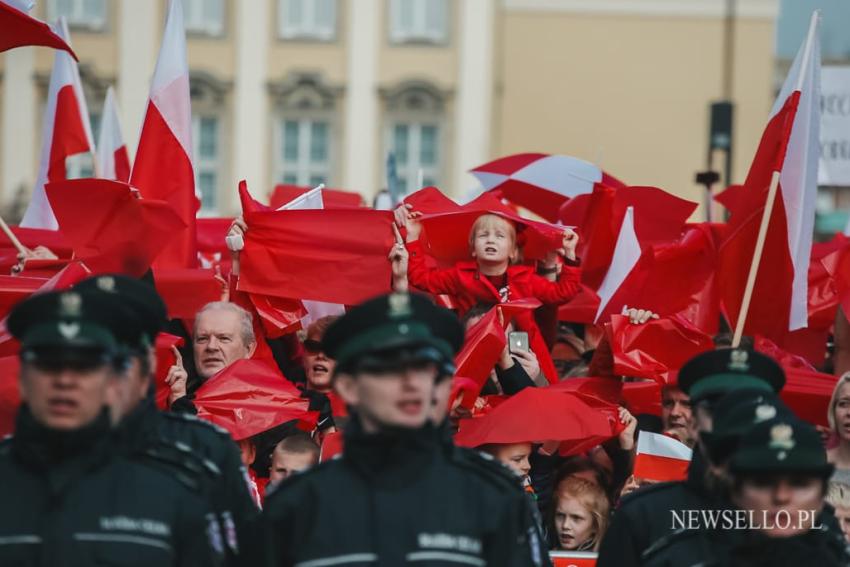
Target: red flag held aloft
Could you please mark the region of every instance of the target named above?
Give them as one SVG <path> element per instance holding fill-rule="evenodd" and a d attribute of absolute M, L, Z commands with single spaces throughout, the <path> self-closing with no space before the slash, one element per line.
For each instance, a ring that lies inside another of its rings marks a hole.
<path fill-rule="evenodd" d="M 77 61 L 77 56 L 65 40 L 51 29 L 49 25 L 32 17 L 25 10 L 25 2 L 17 2 L 13 0 L 0 0 L 0 48 L 0 52 L 24 46 L 43 46 L 66 51 L 72 57 Z"/>

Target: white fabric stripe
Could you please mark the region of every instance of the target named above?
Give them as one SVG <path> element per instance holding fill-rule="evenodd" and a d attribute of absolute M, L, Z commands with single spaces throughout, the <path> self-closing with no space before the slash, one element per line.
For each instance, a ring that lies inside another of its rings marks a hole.
<path fill-rule="evenodd" d="M 170 544 L 166 542 L 157 539 L 139 536 L 118 534 L 84 533 L 76 533 L 72 537 L 78 541 L 101 542 L 132 543 L 163 549 L 170 552 L 172 549 Z"/>
<path fill-rule="evenodd" d="M 411 562 L 418 561 L 440 560 L 453 562 L 483 567 L 487 564 L 483 559 L 467 555 L 457 553 L 438 551 L 423 551 L 406 554 L 406 560 Z"/>
<path fill-rule="evenodd" d="M 0 536 L 0 545 L 29 544 L 38 544 L 42 543 L 42 539 L 38 536 L 34 535 L 19 535 L 17 536 Z"/>
<path fill-rule="evenodd" d="M 674 439 L 667 436 L 646 431 L 640 431 L 638 441 L 637 454 L 653 455 L 657 456 L 690 461 L 692 457 L 692 450 L 684 444 Z"/>
<path fill-rule="evenodd" d="M 339 555 L 339 556 L 317 559 L 296 563 L 293 567 L 327 567 L 352 563 L 374 562 L 378 560 L 378 555 L 371 553 L 355 553 L 357 554 Z"/>
<path fill-rule="evenodd" d="M 628 207 L 626 211 L 616 243 L 612 260 L 608 270 L 597 292 L 600 299 L 600 304 L 594 320 L 598 320 L 609 302 L 640 259 L 641 251 L 634 227 L 633 207 Z"/>

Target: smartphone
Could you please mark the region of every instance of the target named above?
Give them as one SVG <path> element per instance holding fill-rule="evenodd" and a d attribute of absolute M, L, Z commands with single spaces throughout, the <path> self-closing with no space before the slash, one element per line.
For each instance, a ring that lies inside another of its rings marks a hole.
<path fill-rule="evenodd" d="M 529 338 L 527 332 L 510 332 L 508 335 L 509 352 L 514 353 L 520 351 L 529 352 Z"/>

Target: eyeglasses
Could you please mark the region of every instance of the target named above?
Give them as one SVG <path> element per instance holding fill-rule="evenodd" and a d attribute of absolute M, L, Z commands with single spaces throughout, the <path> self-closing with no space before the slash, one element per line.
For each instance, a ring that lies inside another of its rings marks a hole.
<path fill-rule="evenodd" d="M 314 339 L 305 339 L 303 342 L 303 346 L 305 350 L 308 354 L 314 355 L 323 352 L 323 347 L 322 342 Z"/>

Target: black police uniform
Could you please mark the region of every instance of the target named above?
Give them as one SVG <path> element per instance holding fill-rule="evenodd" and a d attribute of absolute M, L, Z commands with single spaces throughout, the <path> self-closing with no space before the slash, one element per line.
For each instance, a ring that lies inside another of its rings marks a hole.
<path fill-rule="evenodd" d="M 224 550 L 215 518 L 199 492 L 144 455 L 125 456 L 115 449 L 108 409 L 104 407 L 96 420 L 74 431 L 51 430 L 37 421 L 24 403 L 18 412 L 15 434 L 0 447 L 0 565 L 65 565 L 69 566 L 112 565 L 122 567 L 155 565 L 194 566 L 221 564 Z M 35 295 L 15 307 L 7 320 L 10 332 L 21 341 L 24 363 L 63 365 L 77 357 L 89 357 L 89 364 L 120 364 L 121 356 L 114 335 L 122 321 L 122 304 L 109 298 L 73 291 Z"/>
<path fill-rule="evenodd" d="M 707 468 L 699 442 L 694 448 L 687 479 L 682 482 L 661 483 L 645 487 L 623 498 L 602 541 L 597 562 L 598 567 L 625 567 L 645 565 L 652 555 L 669 545 L 673 539 L 680 537 L 673 525 L 673 511 L 686 510 L 721 510 L 729 504 L 707 482 Z M 701 354 L 687 362 L 679 372 L 679 387 L 691 396 L 692 406 L 702 398 L 720 397 L 726 392 L 745 389 L 777 392 L 784 384 L 784 374 L 779 366 L 770 358 L 750 350 L 740 349 L 725 349 Z"/>
<path fill-rule="evenodd" d="M 420 564 L 437 567 L 463 565 L 517 566 L 545 564 L 536 530 L 529 523 L 528 497 L 514 489 L 507 489 L 504 478 L 496 476 L 463 454 L 446 449 L 441 432 L 430 425 L 417 429 L 394 429 L 372 434 L 364 432 L 355 413 L 346 430 L 343 456 L 284 480 L 267 495 L 264 510 L 265 541 L 270 566 L 310 565 L 391 566 Z M 352 366 L 371 356 L 371 364 L 387 363 L 394 353 L 421 348 L 419 356 L 435 353 L 434 362 L 451 360 L 463 342 L 462 329 L 454 316 L 418 295 L 394 294 L 374 299 L 350 311 L 327 330 L 323 340 L 329 356 L 337 360 L 337 370 L 358 374 Z"/>
<path fill-rule="evenodd" d="M 241 548 L 249 539 L 249 525 L 258 520 L 259 512 L 248 491 L 247 474 L 238 449 L 227 431 L 191 414 L 159 411 L 150 395 L 123 418 L 116 432 L 119 449 L 127 455 L 140 454 L 157 461 L 163 466 L 170 466 L 175 474 L 183 477 L 205 495 L 216 515 L 230 564 L 239 564 Z M 133 313 L 133 318 L 125 321 L 118 338 L 135 356 L 145 356 L 166 320 L 166 307 L 154 288 L 145 282 L 120 275 L 101 275 L 81 281 L 74 288 L 86 293 L 104 293 L 117 298 Z"/>

